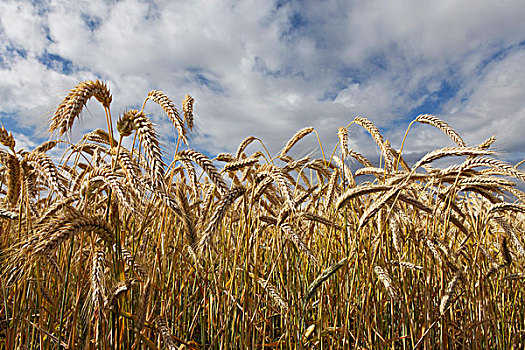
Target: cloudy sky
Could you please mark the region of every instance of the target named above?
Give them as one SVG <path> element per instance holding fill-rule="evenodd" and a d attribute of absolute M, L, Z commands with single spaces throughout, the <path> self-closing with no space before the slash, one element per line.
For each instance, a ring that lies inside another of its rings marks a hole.
<path fill-rule="evenodd" d="M 496 134 L 495 148 L 508 160 L 517 162 L 525 156 L 525 12 L 525 1 L 457 1 L 327 0 L 323 1 L 245 0 L 143 1 L 136 0 L 44 1 L 21 1 L 1 0 L 0 5 L 0 117 L 3 124 L 15 134 L 19 144 L 28 148 L 49 137 L 44 132 L 56 106 L 72 87 L 81 81 L 100 78 L 107 83 L 113 95 L 112 113 L 114 118 L 127 109 L 140 106 L 150 89 L 162 90 L 179 106 L 187 93 L 195 98 L 196 121 L 198 129 L 192 137 L 190 146 L 210 154 L 234 150 L 246 136 L 259 136 L 272 151 L 277 152 L 294 132 L 306 126 L 314 126 L 319 133 L 324 147 L 330 150 L 337 141 L 337 128 L 347 124 L 357 116 L 366 117 L 377 125 L 394 147 L 399 148 L 407 124 L 421 113 L 434 114 L 448 122 L 472 146 Z M 409 133 L 406 151 L 414 155 L 453 143 L 435 129 L 427 125 L 417 125 Z M 105 126 L 104 110 L 92 100 L 70 137 L 74 140 L 86 131 Z M 373 155 L 377 153 L 374 145 L 360 127 L 354 125 L 349 130 L 350 146 L 363 153 Z M 150 103 L 146 109 L 161 131 L 165 146 L 169 149 L 175 132 L 158 107 Z M 315 136 L 308 136 L 294 152 L 303 155 L 315 149 Z"/>

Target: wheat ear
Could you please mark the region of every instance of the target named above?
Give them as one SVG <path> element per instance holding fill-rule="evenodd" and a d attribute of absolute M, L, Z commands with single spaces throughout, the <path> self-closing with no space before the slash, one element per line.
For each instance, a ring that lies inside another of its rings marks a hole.
<path fill-rule="evenodd" d="M 428 153 L 415 164 L 411 169 L 414 170 L 425 164 L 429 163 L 437 159 L 442 158 L 448 156 L 462 156 L 485 155 L 492 154 L 492 151 L 483 150 L 478 148 L 468 147 L 445 147 Z"/>
<path fill-rule="evenodd" d="M 329 267 L 321 272 L 311 284 L 307 287 L 306 295 L 303 300 L 303 305 L 306 305 L 309 299 L 314 295 L 318 288 L 338 270 L 347 263 L 348 259 L 347 256 L 341 260 L 333 264 Z"/>
<path fill-rule="evenodd" d="M 105 248 L 100 248 L 94 253 L 92 262 L 91 285 L 91 300 L 93 304 L 93 310 L 98 311 L 102 309 L 106 294 L 105 285 L 104 269 L 106 260 L 105 255 Z"/>
<path fill-rule="evenodd" d="M 155 130 L 152 123 L 143 112 L 135 110 L 129 110 L 122 118 L 128 118 L 133 121 L 134 128 L 137 132 L 138 137 L 143 146 L 150 165 L 149 166 L 150 171 L 149 174 L 155 187 L 161 190 L 165 188 L 164 177 L 164 163 L 162 159 L 162 155 L 159 144 L 157 132 Z"/>
<path fill-rule="evenodd" d="M 143 290 L 141 296 L 137 313 L 137 320 L 135 326 L 137 333 L 137 338 L 140 333 L 145 323 L 147 314 L 147 310 L 152 292 L 152 284 L 151 279 L 148 278 Z"/>
<path fill-rule="evenodd" d="M 465 277 L 462 269 L 458 269 L 451 281 L 449 283 L 446 290 L 444 295 L 441 300 L 440 307 L 440 313 L 443 315 L 450 305 L 452 301 L 451 299 L 453 294 L 454 294 L 458 286 L 464 281 Z"/>
<path fill-rule="evenodd" d="M 197 235 L 194 223 L 194 219 L 190 209 L 190 207 L 187 196 L 184 192 L 182 184 L 177 184 L 175 191 L 177 202 L 182 211 L 181 215 L 183 226 L 188 245 L 193 246 L 197 243 Z"/>
<path fill-rule="evenodd" d="M 161 317 L 160 317 L 156 320 L 156 324 L 158 328 L 165 346 L 168 350 L 176 350 L 177 348 L 176 344 L 168 327 L 165 319 Z"/>
<path fill-rule="evenodd" d="M 258 174 L 261 176 L 267 175 L 271 179 L 277 183 L 280 192 L 283 197 L 291 210 L 295 209 L 296 205 L 293 199 L 292 193 L 289 187 L 283 172 L 278 167 L 272 166 L 269 171 L 263 171 Z"/>
<path fill-rule="evenodd" d="M 9 204 L 13 207 L 15 207 L 18 201 L 21 189 L 22 180 L 21 177 L 21 168 L 19 159 L 15 156 L 8 154 L 6 162 L 7 168 L 7 199 Z"/>
<path fill-rule="evenodd" d="M 98 80 L 83 82 L 74 87 L 58 107 L 52 118 L 52 122 L 49 128 L 50 133 L 58 129 L 60 135 L 70 131 L 74 121 L 80 114 L 83 108 L 91 97 L 94 97 L 102 104 L 104 108 L 109 108 L 112 101 L 112 97 L 109 90 L 106 85 Z"/>
<path fill-rule="evenodd" d="M 311 127 L 306 127 L 296 132 L 280 152 L 278 157 L 284 155 L 300 140 L 309 134 L 314 131 L 314 128 L 310 126 Z"/>
<path fill-rule="evenodd" d="M 186 95 L 185 98 L 182 103 L 183 107 L 184 120 L 185 120 L 187 124 L 189 129 L 192 130 L 194 126 L 194 120 L 193 109 L 194 99 L 191 95 Z"/>
<path fill-rule="evenodd" d="M 229 187 L 216 168 L 208 158 L 203 154 L 195 150 L 188 149 L 178 152 L 177 156 L 183 159 L 188 159 L 193 161 L 199 165 L 208 175 L 211 181 L 216 185 L 218 190 L 222 195 L 228 191 Z"/>
<path fill-rule="evenodd" d="M 365 186 L 361 186 L 349 189 L 342 194 L 338 199 L 335 205 L 336 209 L 339 210 L 350 200 L 353 198 L 373 193 L 388 191 L 394 187 L 390 185 L 367 185 Z"/>
<path fill-rule="evenodd" d="M 415 121 L 420 123 L 432 125 L 441 130 L 455 142 L 458 146 L 462 147 L 466 147 L 466 143 L 462 139 L 456 131 L 455 131 L 445 122 L 433 115 L 423 114 L 416 117 Z M 478 147 L 481 149 L 485 149 L 486 148 Z"/>
<path fill-rule="evenodd" d="M 176 108 L 173 102 L 168 98 L 166 94 L 161 91 L 153 90 L 148 93 L 147 99 L 151 100 L 160 105 L 161 107 L 175 126 L 179 135 L 179 138 L 186 144 L 188 144 L 187 137 L 187 133 L 185 129 L 184 125 Z"/>
<path fill-rule="evenodd" d="M 92 216 L 87 216 L 71 208 L 69 210 L 58 217 L 56 217 L 49 223 L 43 226 L 37 233 L 38 241 L 33 245 L 28 246 L 29 251 L 37 255 L 41 255 L 53 250 L 64 241 L 74 235 L 81 231 L 93 231 L 104 241 L 109 244 L 113 244 L 113 233 L 111 228 L 107 222 L 100 217 Z"/>
<path fill-rule="evenodd" d="M 383 284 L 385 288 L 390 296 L 392 300 L 398 300 L 399 298 L 399 294 L 397 290 L 394 286 L 391 278 L 387 271 L 385 270 L 380 266 L 376 266 L 375 265 L 374 270 L 377 275 L 379 279 Z"/>
<path fill-rule="evenodd" d="M 219 227 L 225 214 L 227 210 L 234 202 L 238 198 L 243 195 L 247 190 L 243 187 L 238 187 L 231 190 L 225 195 L 222 197 L 215 212 L 214 212 L 206 229 L 203 233 L 200 239 L 199 246 L 203 247 L 207 244 Z"/>
<path fill-rule="evenodd" d="M 14 152 L 14 148 L 16 144 L 15 140 L 11 132 L 8 132 L 2 124 L 0 122 L 1 127 L 0 128 L 0 143 L 5 146 L 9 148 Z"/>
<path fill-rule="evenodd" d="M 289 308 L 287 303 L 286 302 L 281 296 L 277 288 L 271 284 L 266 280 L 258 277 L 257 281 L 265 290 L 268 294 L 279 306 L 283 312 L 287 312 Z M 252 272 L 249 274 L 253 276 Z"/>
<path fill-rule="evenodd" d="M 389 172 L 393 167 L 392 155 L 389 148 L 389 143 L 385 143 L 383 137 L 376 126 L 370 121 L 366 118 L 362 117 L 356 117 L 354 120 L 355 123 L 362 126 L 366 130 L 369 132 L 381 150 L 385 162 L 386 168 Z"/>
<path fill-rule="evenodd" d="M 363 228 L 367 223 L 377 212 L 381 207 L 393 198 L 403 188 L 402 184 L 392 188 L 379 198 L 374 201 L 372 205 L 367 208 L 361 217 L 359 221 L 359 229 Z"/>
<path fill-rule="evenodd" d="M 317 263 L 317 259 L 308 247 L 307 245 L 302 239 L 292 228 L 288 223 L 285 222 L 280 225 L 280 227 L 285 234 L 287 238 L 293 242 L 297 247 L 300 250 L 307 255 L 309 259 L 315 263 Z"/>
<path fill-rule="evenodd" d="M 348 154 L 348 136 L 347 129 L 344 127 L 340 127 L 338 130 L 338 135 L 340 143 L 342 159 L 345 160 Z"/>

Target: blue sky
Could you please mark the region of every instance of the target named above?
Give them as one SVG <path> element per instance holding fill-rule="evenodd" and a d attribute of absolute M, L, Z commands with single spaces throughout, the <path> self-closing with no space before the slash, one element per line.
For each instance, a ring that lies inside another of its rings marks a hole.
<path fill-rule="evenodd" d="M 510 161 L 518 161 L 525 156 L 525 139 L 522 135 L 525 123 L 525 1 L 322 1 L 141 1 L 137 0 L 49 1 L 5 1 L 0 2 L 0 119 L 14 133 L 20 146 L 30 148 L 48 137 L 44 132 L 55 107 L 73 86 L 81 81 L 99 78 L 107 82 L 114 97 L 112 107 L 113 118 L 126 109 L 140 105 L 151 89 L 163 90 L 178 106 L 188 92 L 195 98 L 197 131 L 191 140 L 190 146 L 210 154 L 234 150 L 246 136 L 259 136 L 272 151 L 277 152 L 295 131 L 310 125 L 316 127 L 327 150 L 337 143 L 337 128 L 350 122 L 356 116 L 366 117 L 377 125 L 394 147 L 399 147 L 407 124 L 421 113 L 434 114 L 448 122 L 472 146 L 496 134 L 498 140 L 495 146 Z M 453 143 L 430 126 L 419 125 L 410 132 L 405 151 L 415 157 L 424 152 Z M 74 129 L 70 139 L 77 140 L 82 133 L 106 125 L 102 110 L 93 100 Z M 376 146 L 357 126 L 350 129 L 350 146 L 367 155 L 377 155 Z M 152 104 L 147 110 L 161 132 L 167 148 L 175 133 L 168 119 Z M 304 155 L 315 149 L 316 140 L 312 135 L 294 152 Z"/>

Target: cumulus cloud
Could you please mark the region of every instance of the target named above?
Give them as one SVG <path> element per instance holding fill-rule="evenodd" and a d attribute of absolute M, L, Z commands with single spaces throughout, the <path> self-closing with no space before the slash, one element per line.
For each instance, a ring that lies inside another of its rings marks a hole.
<path fill-rule="evenodd" d="M 0 111 L 3 117 L 17 116 L 16 122 L 23 128 L 40 127 L 69 88 L 82 80 L 100 78 L 108 82 L 114 97 L 112 108 L 114 117 L 127 108 L 140 106 L 150 89 L 164 90 L 179 106 L 186 93 L 194 95 L 199 132 L 192 139 L 192 146 L 208 152 L 233 151 L 246 135 L 260 136 L 275 153 L 295 131 L 312 124 L 318 131 L 326 149 L 335 146 L 337 127 L 348 124 L 356 115 L 367 117 L 380 127 L 394 146 L 399 147 L 408 122 L 421 112 L 436 113 L 458 129 L 469 143 L 480 142 L 493 133 L 500 134 L 500 145 L 510 152 L 519 152 L 525 144 L 516 130 L 523 124 L 525 103 L 522 97 L 525 91 L 523 74 L 525 30 L 521 15 L 525 10 L 523 1 L 478 1 L 468 4 L 451 1 L 434 2 L 380 1 L 319 1 L 213 1 L 199 0 L 191 2 L 123 0 L 118 2 L 102 0 L 72 2 L 61 0 L 47 2 L 5 1 L 0 4 Z M 419 153 L 447 142 L 446 138 L 428 127 L 416 126 L 406 151 Z M 81 124 L 75 125 L 72 139 L 88 129 L 104 126 L 105 119 L 96 103 L 90 103 Z M 365 154 L 376 154 L 375 147 L 363 130 L 351 127 L 351 143 Z M 148 105 L 147 109 L 161 129 L 166 142 L 173 139 L 173 132 L 157 107 Z M 308 137 L 302 145 L 306 152 L 317 147 L 315 137 Z"/>

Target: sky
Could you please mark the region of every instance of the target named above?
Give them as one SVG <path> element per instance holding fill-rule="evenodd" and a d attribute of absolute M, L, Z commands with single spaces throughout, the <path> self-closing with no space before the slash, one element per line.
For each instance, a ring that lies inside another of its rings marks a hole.
<path fill-rule="evenodd" d="M 498 0 L 384 1 L 377 0 L 227 1 L 198 0 L 190 1 L 92 0 L 88 1 L 21 1 L 1 0 L 0 5 L 0 119 L 7 129 L 13 132 L 20 148 L 30 149 L 49 137 L 46 132 L 52 114 L 69 90 L 81 81 L 99 79 L 106 82 L 113 96 L 112 113 L 114 120 L 127 109 L 140 107 L 150 90 L 162 90 L 180 107 L 186 94 L 193 95 L 197 128 L 190 140 L 190 147 L 212 155 L 222 152 L 234 152 L 242 140 L 251 135 L 259 137 L 275 155 L 296 131 L 307 126 L 314 126 L 327 153 L 337 144 L 337 128 L 348 124 L 357 116 L 366 117 L 376 125 L 395 148 L 399 149 L 408 124 L 420 113 L 433 114 L 444 120 L 461 135 L 468 145 L 477 145 L 493 135 L 497 137 L 494 147 L 504 159 L 516 163 L 525 157 L 525 23 L 525 1 Z M 438 130 L 428 125 L 413 125 L 403 151 L 408 159 L 416 159 L 430 150 L 455 144 Z M 103 108 L 93 98 L 68 137 L 75 142 L 84 133 L 106 125 Z M 148 102 L 146 112 L 158 126 L 166 150 L 173 149 L 175 130 L 158 106 Z M 378 156 L 377 147 L 362 128 L 353 124 L 349 129 L 349 147 L 371 157 Z M 293 149 L 292 156 L 303 156 L 319 149 L 315 135 L 310 135 Z"/>

